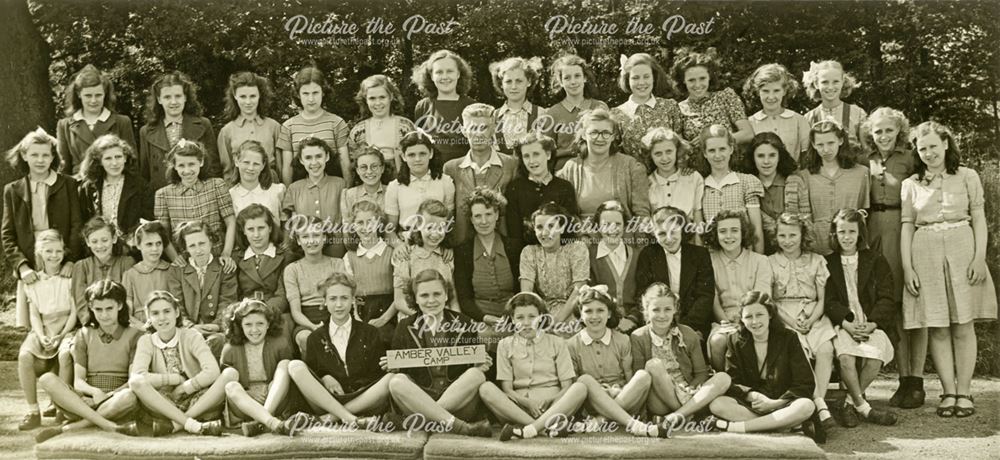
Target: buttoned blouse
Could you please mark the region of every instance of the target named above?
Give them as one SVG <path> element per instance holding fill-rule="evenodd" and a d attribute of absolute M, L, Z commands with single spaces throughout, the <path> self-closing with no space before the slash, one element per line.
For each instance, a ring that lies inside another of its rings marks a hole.
<path fill-rule="evenodd" d="M 665 178 L 655 171 L 649 175 L 650 186 L 649 191 L 650 209 L 654 211 L 665 206 L 673 206 L 683 211 L 690 219 L 694 212 L 701 210 L 704 194 L 704 178 L 695 171 L 686 175 L 675 172 L 669 177 Z"/>
<path fill-rule="evenodd" d="M 512 381 L 514 389 L 558 387 L 561 380 L 571 380 L 576 377 L 566 342 L 560 338 L 546 333 L 540 333 L 530 341 L 517 334 L 506 337 L 499 342 L 497 348 L 497 371 L 496 380 L 501 381 Z"/>
<path fill-rule="evenodd" d="M 917 160 L 912 151 L 902 146 L 897 145 L 885 158 L 877 151 L 870 154 L 868 158 L 868 163 L 871 182 L 871 201 L 873 205 L 877 204 L 888 206 L 901 206 L 901 194 L 903 181 L 914 174 Z"/>
<path fill-rule="evenodd" d="M 398 216 L 398 221 L 401 225 L 406 223 L 409 218 L 417 214 L 420 204 L 429 199 L 434 199 L 443 202 L 452 213 L 455 208 L 455 187 L 452 177 L 442 173 L 441 177 L 433 180 L 429 171 L 422 178 L 411 176 L 409 185 L 404 185 L 395 180 L 389 183 L 386 189 L 385 200 L 385 214 Z"/>
<path fill-rule="evenodd" d="M 769 116 L 762 110 L 755 113 L 748 119 L 755 134 L 770 132 L 778 135 L 788 152 L 796 161 L 800 161 L 800 154 L 809 149 L 809 139 L 810 125 L 804 116 L 787 108 L 777 116 Z"/>
<path fill-rule="evenodd" d="M 902 183 L 902 222 L 915 224 L 919 227 L 936 223 L 970 221 L 972 212 L 984 209 L 984 190 L 979 175 L 975 170 L 960 166 L 954 174 L 941 173 L 932 177 L 926 173 L 924 180 L 920 181 L 915 174 Z"/>

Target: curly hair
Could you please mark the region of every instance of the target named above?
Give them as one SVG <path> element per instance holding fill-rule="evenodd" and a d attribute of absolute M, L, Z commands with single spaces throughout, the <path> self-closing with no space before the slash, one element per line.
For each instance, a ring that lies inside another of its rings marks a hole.
<path fill-rule="evenodd" d="M 86 183 L 97 184 L 102 183 L 107 174 L 102 164 L 103 154 L 108 150 L 115 148 L 120 149 L 124 155 L 125 159 L 125 172 L 129 171 L 130 166 L 136 162 L 135 152 L 131 145 L 123 140 L 115 134 L 106 134 L 97 138 L 86 150 L 82 161 L 77 179 Z"/>
<path fill-rule="evenodd" d="M 354 99 L 359 108 L 360 118 L 367 118 L 373 116 L 367 104 L 367 92 L 373 88 L 384 87 L 390 101 L 389 115 L 403 113 L 404 107 L 404 100 L 402 94 L 399 89 L 391 79 L 382 74 L 376 74 L 366 78 L 360 83 L 358 92 L 355 95 Z"/>
<path fill-rule="evenodd" d="M 948 127 L 934 121 L 928 121 L 922 123 L 912 130 L 910 134 L 910 141 L 913 146 L 917 147 L 920 138 L 927 135 L 934 134 L 938 135 L 946 146 L 945 159 L 945 166 L 947 174 L 956 174 L 958 169 L 961 165 L 961 152 L 954 135 Z M 915 173 L 920 181 L 924 181 L 927 168 L 926 165 L 919 156 L 918 149 L 915 149 L 913 154 L 917 156 L 915 164 Z"/>
<path fill-rule="evenodd" d="M 171 184 L 179 184 L 182 180 L 175 168 L 175 161 L 177 157 L 193 157 L 202 162 L 197 179 L 203 181 L 208 179 L 207 155 L 205 148 L 200 142 L 182 139 L 171 148 L 166 157 L 167 169 L 167 176 Z"/>
<path fill-rule="evenodd" d="M 164 248 L 172 241 L 166 228 L 160 221 L 151 221 L 142 223 L 135 229 L 133 239 L 134 243 L 136 246 L 140 245 L 145 235 L 156 235 L 160 237 Z"/>
<path fill-rule="evenodd" d="M 839 167 L 843 169 L 851 169 L 855 164 L 856 152 L 849 141 L 849 137 L 845 129 L 837 121 L 829 120 L 823 120 L 812 125 L 809 135 L 809 147 L 806 153 L 805 160 L 805 164 L 808 170 L 812 174 L 818 174 L 822 165 L 822 158 L 814 146 L 816 137 L 818 134 L 834 133 L 842 142 L 836 157 Z"/>
<path fill-rule="evenodd" d="M 631 94 L 630 77 L 632 69 L 639 65 L 645 65 L 650 67 L 653 77 L 653 88 L 652 93 L 654 96 L 668 96 L 673 94 L 677 90 L 674 86 L 663 67 L 653 57 L 647 53 L 637 53 L 628 57 L 620 66 L 620 70 L 618 80 L 618 87 L 625 93 Z"/>
<path fill-rule="evenodd" d="M 223 323 L 223 327 L 226 339 L 229 344 L 238 346 L 247 343 L 247 339 L 241 323 L 246 317 L 256 313 L 264 316 L 268 324 L 266 337 L 280 337 L 283 331 L 281 314 L 272 307 L 260 300 L 248 298 L 231 304 L 226 307 Z"/>
<path fill-rule="evenodd" d="M 400 148 L 405 157 L 406 150 L 417 145 L 423 145 L 427 147 L 431 154 L 431 158 L 429 162 L 429 173 L 432 179 L 440 179 L 443 173 L 443 167 L 444 163 L 441 155 L 435 147 L 435 140 L 423 131 L 418 130 L 406 134 L 400 141 Z M 399 169 L 396 176 L 396 179 L 400 185 L 409 185 L 411 175 L 409 166 L 404 160 Z"/>
<path fill-rule="evenodd" d="M 92 308 L 94 302 L 100 300 L 111 300 L 119 305 L 119 310 L 117 316 L 117 324 L 124 328 L 130 326 L 130 316 L 129 309 L 126 304 L 127 292 L 123 285 L 115 281 L 108 279 L 102 279 L 96 281 L 87 287 L 84 292 L 84 297 L 88 314 L 88 319 L 84 326 L 89 328 L 96 329 L 100 327 Z"/>
<path fill-rule="evenodd" d="M 257 114 L 261 117 L 269 117 L 274 99 L 274 94 L 270 82 L 267 78 L 251 72 L 245 71 L 236 73 L 229 77 L 228 84 L 225 93 L 224 119 L 229 120 L 234 120 L 240 116 L 242 112 L 239 103 L 236 99 L 235 93 L 239 88 L 246 87 L 256 87 L 259 93 L 259 100 L 257 110 Z"/>
<path fill-rule="evenodd" d="M 143 305 L 143 307 L 147 315 L 147 323 L 146 332 L 152 334 L 157 332 L 152 321 L 149 321 L 149 309 L 154 302 L 161 300 L 165 301 L 171 305 L 176 313 L 176 318 L 175 327 L 179 328 L 183 326 L 183 307 L 181 301 L 171 292 L 164 290 L 155 290 L 149 294 Z"/>
<path fill-rule="evenodd" d="M 901 147 L 905 149 L 911 149 L 909 137 L 910 131 L 910 124 L 908 119 L 901 111 L 887 107 L 879 107 L 869 115 L 867 119 L 861 124 L 860 129 L 861 132 L 860 139 L 862 147 L 866 152 L 873 153 L 877 153 L 877 147 L 874 141 L 874 134 L 872 130 L 876 121 L 880 119 L 886 119 L 892 121 L 895 125 L 898 131 L 894 142 L 897 148 Z"/>
<path fill-rule="evenodd" d="M 786 178 L 793 174 L 799 169 L 798 164 L 787 150 L 782 140 L 777 134 L 770 132 L 762 132 L 755 135 L 746 149 L 746 153 L 743 157 L 743 171 L 757 177 L 760 173 L 755 160 L 755 153 L 758 148 L 763 145 L 769 145 L 778 151 L 778 163 L 776 167 L 776 174 Z"/>
<path fill-rule="evenodd" d="M 148 92 L 145 111 L 146 113 L 146 124 L 149 126 L 155 126 L 163 121 L 165 117 L 165 112 L 158 100 L 162 89 L 171 86 L 181 86 L 185 97 L 183 114 L 193 116 L 200 116 L 203 110 L 202 106 L 198 100 L 197 95 L 198 86 L 184 73 L 177 71 L 162 74 L 157 78 L 151 86 Z"/>
<path fill-rule="evenodd" d="M 829 231 L 830 239 L 830 245 L 834 252 L 840 254 L 842 250 L 837 234 L 839 224 L 847 222 L 852 222 L 857 224 L 859 237 L 856 245 L 857 250 L 869 249 L 867 225 L 866 224 L 867 215 L 867 211 L 851 208 L 842 208 L 835 214 L 831 220 Z"/>
<path fill-rule="evenodd" d="M 601 122 L 611 122 L 613 133 L 609 152 L 609 156 L 614 155 L 621 151 L 622 127 L 621 121 L 617 118 L 608 110 L 600 108 L 586 111 L 580 114 L 573 142 L 577 151 L 577 155 L 581 160 L 586 159 L 589 154 L 586 142 L 587 136 L 586 132 L 591 124 Z"/>
<path fill-rule="evenodd" d="M 822 98 L 819 86 L 819 74 L 822 70 L 833 69 L 840 71 L 843 76 L 843 84 L 840 97 L 841 99 L 849 97 L 852 93 L 860 84 L 853 75 L 844 71 L 842 66 L 839 62 L 832 60 L 827 60 L 816 63 L 816 62 L 811 63 L 810 68 L 807 72 L 804 72 L 802 82 L 807 96 L 814 101 L 820 101 Z"/>
<path fill-rule="evenodd" d="M 709 221 L 708 226 L 703 236 L 703 240 L 706 247 L 713 250 L 718 251 L 722 250 L 718 235 L 718 230 L 719 222 L 729 219 L 735 219 L 739 220 L 741 229 L 741 246 L 745 249 L 752 248 L 756 241 L 753 225 L 751 224 L 747 215 L 744 211 L 732 210 L 724 210 Z"/>
<path fill-rule="evenodd" d="M 799 228 L 800 234 L 800 250 L 803 252 L 811 251 L 815 240 L 812 230 L 812 224 L 807 215 L 786 212 L 779 215 L 776 221 L 775 241 L 773 243 L 775 247 L 779 247 L 777 240 L 777 227 L 781 225 L 795 226 Z"/>
<path fill-rule="evenodd" d="M 533 231 L 534 231 L 535 222 L 538 217 L 545 217 L 556 218 L 561 221 L 561 232 L 560 245 L 564 245 L 576 239 L 576 234 L 574 228 L 577 221 L 576 216 L 571 215 L 567 210 L 557 203 L 550 201 L 539 206 L 530 216 L 530 220 Z"/>
<path fill-rule="evenodd" d="M 540 317 L 549 313 L 547 304 L 545 302 L 539 295 L 533 292 L 520 292 L 511 297 L 504 306 L 503 315 L 507 318 L 512 318 L 516 308 L 523 307 L 532 306 L 536 308 Z"/>
<path fill-rule="evenodd" d="M 760 89 L 767 84 L 777 83 L 781 83 L 785 93 L 780 104 L 784 107 L 786 102 L 797 94 L 801 86 L 794 76 L 789 72 L 785 66 L 775 63 L 761 65 L 748 77 L 743 86 L 743 95 L 749 106 L 756 107 L 762 107 L 759 94 Z"/>
<path fill-rule="evenodd" d="M 395 178 L 394 167 L 391 163 L 387 162 L 385 158 L 380 150 L 365 143 L 361 143 L 350 155 L 352 169 L 357 170 L 360 158 L 367 156 L 371 156 L 377 158 L 381 166 L 382 172 L 379 181 L 382 185 L 386 185 Z M 351 187 L 356 187 L 364 184 L 360 173 L 353 175 Z"/>
<path fill-rule="evenodd" d="M 608 311 L 608 318 L 605 325 L 610 329 L 616 329 L 623 315 L 613 297 L 589 286 L 581 286 L 577 300 L 579 306 L 579 310 L 582 316 L 582 311 L 585 304 L 593 302 L 597 302 L 604 305 Z"/>
<path fill-rule="evenodd" d="M 516 157 L 518 161 L 517 171 L 519 176 L 526 178 L 530 175 L 524 163 L 523 156 L 523 147 L 537 142 L 549 156 L 547 163 L 547 170 L 552 173 L 557 160 L 556 154 L 557 148 L 556 142 L 553 138 L 541 133 L 531 132 L 516 140 L 513 149 L 513 153 Z"/>
<path fill-rule="evenodd" d="M 640 141 L 640 147 L 648 173 L 656 172 L 657 168 L 652 158 L 652 152 L 656 145 L 662 142 L 668 142 L 673 144 L 676 150 L 675 169 L 680 170 L 689 167 L 692 160 L 691 156 L 692 150 L 690 144 L 677 133 L 669 128 L 663 127 L 650 127 Z"/>
<path fill-rule="evenodd" d="M 720 60 L 717 51 L 714 47 L 707 48 L 704 53 L 695 52 L 690 48 L 684 47 L 677 50 L 675 56 L 671 71 L 672 76 L 677 89 L 683 93 L 687 94 L 687 87 L 685 81 L 685 75 L 688 70 L 695 67 L 703 67 L 707 69 L 709 76 L 709 91 L 718 91 L 722 86 L 721 81 L 718 77 L 720 74 Z"/>
<path fill-rule="evenodd" d="M 178 250 L 186 253 L 186 240 L 188 236 L 197 233 L 203 233 L 208 237 L 209 241 L 213 243 L 218 240 L 218 237 L 210 226 L 199 220 L 185 222 L 178 226 L 175 232 L 175 244 Z"/>
<path fill-rule="evenodd" d="M 428 282 L 437 281 L 441 283 L 446 293 L 447 298 L 444 305 L 450 304 L 454 297 L 453 288 L 453 284 L 436 269 L 430 268 L 421 271 L 412 278 L 406 292 L 406 296 L 408 304 L 414 306 L 418 306 L 416 299 L 416 293 L 419 285 Z"/>
<path fill-rule="evenodd" d="M 97 86 L 101 86 L 104 92 L 103 107 L 113 112 L 116 101 L 116 97 L 114 85 L 111 79 L 92 64 L 88 64 L 74 75 L 70 84 L 66 86 L 64 95 L 65 115 L 70 116 L 83 108 L 82 101 L 79 94 L 83 89 Z"/>
<path fill-rule="evenodd" d="M 464 204 L 469 212 L 471 220 L 471 209 L 473 205 L 478 204 L 494 210 L 498 217 L 503 211 L 507 204 L 507 200 L 501 192 L 485 186 L 480 186 L 475 188 L 471 194 L 466 198 Z"/>
<path fill-rule="evenodd" d="M 441 201 L 434 199 L 426 199 L 420 205 L 414 217 L 425 215 L 446 219 L 446 228 L 450 228 L 450 213 L 446 205 Z M 425 224 L 422 218 L 417 219 L 412 219 L 418 225 L 408 226 L 411 230 L 408 243 L 414 246 L 421 247 L 424 243 L 421 230 Z M 447 233 L 441 243 L 440 247 L 447 247 Z"/>
<path fill-rule="evenodd" d="M 411 80 L 423 97 L 436 98 L 439 93 L 433 81 L 432 74 L 433 64 L 442 59 L 450 58 L 455 62 L 459 72 L 459 79 L 457 83 L 456 90 L 457 94 L 462 95 L 467 95 L 472 86 L 473 72 L 467 61 L 453 51 L 443 49 L 435 52 L 430 55 L 427 60 L 414 67 Z"/>
<path fill-rule="evenodd" d="M 359 213 L 366 212 L 371 212 L 378 222 L 375 230 L 378 237 L 384 237 L 386 232 L 386 227 L 387 217 L 383 209 L 377 204 L 371 201 L 361 200 L 354 204 L 350 211 L 348 227 L 348 234 L 345 243 L 348 250 L 357 251 L 361 239 L 357 232 L 357 228 L 354 223 L 354 220 Z"/>
<path fill-rule="evenodd" d="M 706 150 L 708 140 L 714 138 L 725 138 L 731 150 L 728 166 L 731 171 L 736 171 L 738 167 L 737 149 L 738 145 L 735 138 L 730 129 L 722 125 L 717 124 L 713 124 L 703 128 L 699 136 L 698 145 L 699 154 L 696 169 L 701 173 L 703 177 L 708 177 L 711 173 L 711 166 L 704 154 Z"/>
<path fill-rule="evenodd" d="M 678 327 L 679 322 L 677 321 L 680 309 L 680 296 L 672 291 L 668 284 L 661 282 L 654 282 L 648 286 L 642 294 L 640 298 L 643 312 L 643 317 L 647 323 L 650 321 L 648 309 L 656 299 L 665 297 L 674 300 L 675 309 L 674 319 L 671 323 L 671 329 Z"/>
<path fill-rule="evenodd" d="M 268 208 L 258 203 L 252 203 L 240 211 L 236 217 L 237 233 L 241 247 L 249 249 L 250 245 L 245 233 L 245 226 L 249 220 L 259 218 L 263 218 L 270 230 L 269 241 L 277 247 L 281 245 L 282 237 L 281 229 L 275 217 Z"/>
<path fill-rule="evenodd" d="M 84 224 L 80 232 L 81 235 L 85 244 L 90 235 L 103 229 L 107 230 L 113 239 L 116 239 L 118 234 L 118 227 L 113 223 L 104 219 L 104 217 L 100 215 L 95 215 Z M 113 244 L 112 247 L 111 254 L 115 256 L 121 255 L 122 249 L 120 244 Z"/>
<path fill-rule="evenodd" d="M 526 100 L 533 91 L 537 89 L 543 67 L 540 57 L 527 58 L 517 57 L 511 57 L 500 61 L 490 63 L 488 68 L 490 73 L 493 87 L 498 94 L 503 95 L 502 83 L 505 73 L 514 70 L 522 70 L 527 81 L 527 87 L 525 93 Z"/>
<path fill-rule="evenodd" d="M 567 54 L 556 59 L 551 65 L 549 70 L 550 74 L 550 86 L 549 90 L 553 94 L 563 93 L 564 98 L 566 95 L 562 83 L 562 73 L 567 67 L 577 66 L 581 68 L 585 80 L 583 94 L 584 98 L 589 99 L 594 99 L 599 98 L 599 89 L 597 85 L 597 77 L 589 63 L 581 57 L 575 54 Z"/>
<path fill-rule="evenodd" d="M 262 144 L 255 140 L 250 139 L 241 143 L 236 153 L 234 163 L 238 164 L 240 159 L 248 152 L 252 152 L 260 155 L 262 166 L 258 176 L 258 183 L 261 189 L 267 190 L 276 182 L 273 171 L 268 165 L 268 156 Z M 240 175 L 239 168 L 234 165 L 232 177 L 230 183 L 234 186 L 240 184 L 242 180 Z"/>
<path fill-rule="evenodd" d="M 33 145 L 50 145 L 51 151 L 52 161 L 50 165 L 50 171 L 58 171 L 61 162 L 57 150 L 58 140 L 49 134 L 39 126 L 37 129 L 29 132 L 13 147 L 6 152 L 6 158 L 9 163 L 18 173 L 27 175 L 30 171 L 30 167 L 27 162 L 23 159 L 22 155 L 26 154 L 29 147 Z"/>

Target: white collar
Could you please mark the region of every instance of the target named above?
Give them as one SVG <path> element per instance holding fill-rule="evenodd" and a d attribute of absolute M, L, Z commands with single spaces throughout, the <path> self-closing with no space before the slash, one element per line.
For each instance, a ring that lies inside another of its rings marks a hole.
<path fill-rule="evenodd" d="M 655 171 L 649 175 L 650 182 L 665 186 L 678 181 L 680 176 L 680 172 L 676 171 L 668 177 L 664 177 L 657 172 Z"/>
<path fill-rule="evenodd" d="M 269 243 L 267 247 L 262 253 L 258 254 L 255 253 L 252 248 L 247 248 L 247 249 L 244 255 L 243 260 L 248 260 L 253 258 L 257 255 L 264 255 L 273 258 L 276 256 L 276 248 L 273 243 Z"/>
<path fill-rule="evenodd" d="M 657 347 L 661 347 L 665 344 L 666 340 L 672 337 L 678 337 L 678 343 L 680 347 L 685 347 L 682 334 L 681 333 L 679 327 L 671 327 L 670 331 L 668 332 L 667 337 L 662 337 L 658 335 L 654 332 L 651 326 L 648 329 L 652 344 Z"/>
<path fill-rule="evenodd" d="M 178 346 L 180 334 L 180 330 L 178 327 L 173 338 L 167 342 L 163 342 L 158 333 L 157 332 L 151 333 L 151 341 L 153 345 L 162 350 L 168 348 L 172 348 Z"/>
<path fill-rule="evenodd" d="M 621 106 L 623 111 L 631 117 L 634 117 L 639 106 L 641 105 L 645 105 L 651 108 L 655 108 L 657 103 L 657 98 L 651 95 L 649 99 L 645 102 L 641 104 L 634 102 L 631 97 Z"/>
<path fill-rule="evenodd" d="M 665 248 L 661 247 L 665 255 L 668 259 L 673 258 L 680 259 L 681 257 L 682 252 L 683 248 L 683 243 L 678 249 L 676 253 L 672 253 Z"/>
<path fill-rule="evenodd" d="M 55 183 L 57 178 L 57 173 L 51 170 L 50 170 L 48 175 L 45 180 L 38 181 L 29 179 L 29 184 L 31 187 L 32 192 L 36 192 L 39 183 L 45 183 L 48 187 L 52 187 Z"/>
<path fill-rule="evenodd" d="M 410 177 L 410 183 L 417 182 L 431 182 L 433 179 L 429 170 L 423 177 L 418 177 L 411 174 Z"/>
<path fill-rule="evenodd" d="M 525 100 L 522 104 L 521 109 L 517 110 L 512 109 L 505 103 L 497 110 L 497 114 L 496 118 L 498 119 L 502 118 L 505 114 L 510 113 L 516 113 L 521 112 L 530 113 L 533 108 L 533 104 L 529 101 Z"/>
<path fill-rule="evenodd" d="M 581 112 L 583 111 L 592 109 L 593 103 L 593 99 L 586 98 L 581 101 L 580 105 L 574 106 L 570 106 L 567 99 L 560 101 L 560 103 L 564 108 L 568 112 L 573 113 L 579 108 Z"/>
<path fill-rule="evenodd" d="M 739 184 L 739 177 L 736 172 L 730 171 L 721 181 L 717 181 L 713 175 L 709 174 L 704 180 L 705 186 L 714 188 L 720 190 L 725 186 L 730 185 Z"/>
<path fill-rule="evenodd" d="M 234 185 L 231 189 L 238 197 L 242 198 L 253 194 L 262 192 L 262 188 L 259 182 L 253 189 L 247 189 L 240 184 Z"/>
<path fill-rule="evenodd" d="M 344 325 L 339 326 L 334 322 L 330 319 L 329 330 L 329 335 L 332 340 L 334 336 L 338 331 L 344 331 L 345 337 L 349 337 L 350 335 L 352 324 L 352 319 L 348 318 Z"/>
<path fill-rule="evenodd" d="M 796 116 L 796 112 L 786 108 L 783 112 L 778 115 L 779 118 L 787 119 Z M 756 113 L 750 117 L 758 121 L 763 121 L 770 117 L 762 110 L 761 110 Z"/>
<path fill-rule="evenodd" d="M 104 107 L 101 113 L 98 117 L 97 120 L 101 122 L 105 122 L 109 119 L 111 114 L 110 110 Z M 77 111 L 73 114 L 72 118 L 77 121 L 84 120 L 82 109 Z"/>
<path fill-rule="evenodd" d="M 840 256 L 842 265 L 847 266 L 857 266 L 858 262 L 858 253 L 849 256 L 843 255 Z"/>
<path fill-rule="evenodd" d="M 590 336 L 586 329 L 582 329 L 580 333 L 583 344 L 589 346 L 596 340 Z M 603 337 L 598 340 L 605 345 L 610 345 L 612 336 L 612 330 L 607 328 Z"/>
<path fill-rule="evenodd" d="M 496 149 L 492 150 L 488 161 L 481 168 L 472 158 L 472 153 L 471 151 L 464 156 L 462 161 L 459 165 L 459 168 L 474 168 L 481 172 L 492 166 L 498 166 L 502 168 L 503 164 Z"/>
<path fill-rule="evenodd" d="M 383 239 L 379 238 L 376 244 L 370 248 L 365 248 L 359 243 L 357 251 L 357 257 L 364 257 L 368 259 L 372 259 L 383 254 L 387 246 L 386 242 Z"/>
<path fill-rule="evenodd" d="M 263 121 L 262 117 L 258 114 L 253 117 L 247 117 L 241 113 L 235 120 L 237 125 L 242 127 L 245 126 L 247 122 L 251 122 L 257 126 L 263 126 Z"/>
<path fill-rule="evenodd" d="M 620 241 L 617 247 L 614 249 L 609 248 L 603 240 L 598 243 L 596 257 L 598 259 L 607 256 L 613 253 L 619 253 L 627 259 L 627 251 L 625 247 L 624 241 Z"/>
<path fill-rule="evenodd" d="M 210 252 L 208 260 L 204 266 L 200 266 L 196 264 L 194 258 L 190 258 L 189 263 L 194 270 L 200 274 L 205 273 L 208 267 L 214 259 L 214 257 Z"/>

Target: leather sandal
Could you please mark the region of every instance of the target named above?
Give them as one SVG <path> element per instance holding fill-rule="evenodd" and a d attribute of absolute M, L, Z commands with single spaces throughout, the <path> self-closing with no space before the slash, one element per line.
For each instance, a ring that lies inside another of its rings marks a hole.
<path fill-rule="evenodd" d="M 956 403 L 948 406 L 943 406 L 939 405 L 936 410 L 936 414 L 940 417 L 946 418 L 955 416 L 956 411 L 957 395 L 953 394 L 940 394 L 941 403 L 943 404 L 945 400 L 949 398 L 956 399 Z"/>
<path fill-rule="evenodd" d="M 956 398 L 956 405 L 954 409 L 954 413 L 955 417 L 959 418 L 963 418 L 971 416 L 976 413 L 975 407 L 966 407 L 958 406 L 957 403 L 959 399 L 967 399 L 970 403 L 974 403 L 974 398 L 970 395 L 954 395 Z"/>

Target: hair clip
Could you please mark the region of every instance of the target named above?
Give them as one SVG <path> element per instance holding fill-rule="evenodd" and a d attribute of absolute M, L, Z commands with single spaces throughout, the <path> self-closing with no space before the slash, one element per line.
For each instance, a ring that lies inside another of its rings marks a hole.
<path fill-rule="evenodd" d="M 603 284 L 594 286 L 582 285 L 578 291 L 581 296 L 589 294 L 593 292 L 599 293 L 606 297 L 610 297 L 608 290 L 608 286 Z"/>
<path fill-rule="evenodd" d="M 867 219 L 869 216 L 868 211 L 864 209 L 860 209 L 856 211 L 865 219 Z"/>
<path fill-rule="evenodd" d="M 625 66 L 628 60 L 628 58 L 625 54 L 621 54 L 619 58 L 620 68 L 621 72 L 624 73 L 625 71 Z"/>

